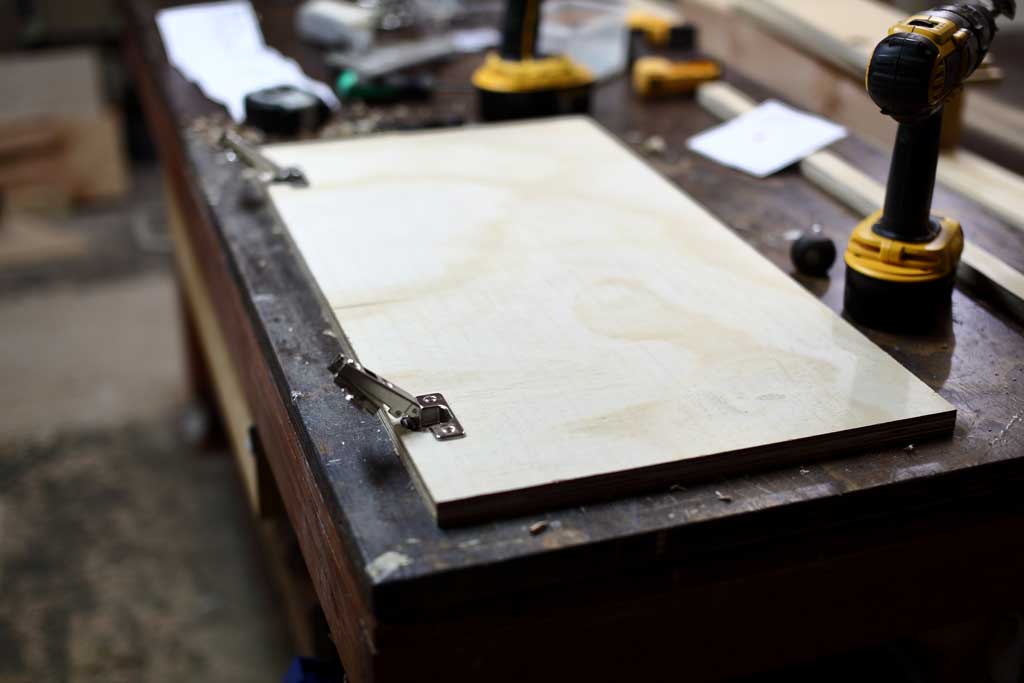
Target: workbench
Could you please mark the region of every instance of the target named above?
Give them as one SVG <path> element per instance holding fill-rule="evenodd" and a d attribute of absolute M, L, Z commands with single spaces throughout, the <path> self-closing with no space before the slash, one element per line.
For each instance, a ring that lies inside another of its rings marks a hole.
<path fill-rule="evenodd" d="M 1024 499 L 1019 495 L 1024 469 L 1024 325 L 977 290 L 955 290 L 953 324 L 940 334 L 916 338 L 866 331 L 870 337 L 960 410 L 953 440 L 917 444 L 606 502 L 445 531 L 436 525 L 379 422 L 346 402 L 325 368 L 341 349 L 302 264 L 267 212 L 244 211 L 237 202 L 243 179 L 195 123 L 221 111 L 169 65 L 153 21 L 156 2 L 130 0 L 126 51 L 166 173 L 187 323 L 196 333 L 193 365 L 212 374 L 236 452 L 243 451 L 243 476 L 260 515 L 273 516 L 278 493 L 350 681 L 671 680 L 713 680 L 797 662 L 1024 605 L 1019 578 L 1024 568 Z M 633 143 L 658 134 L 669 151 L 650 155 L 651 163 L 783 270 L 790 271 L 786 232 L 819 224 L 841 245 L 859 218 L 817 190 L 792 169 L 759 181 L 686 152 L 685 139 L 717 122 L 691 99 L 637 102 L 622 78 L 597 88 L 594 115 L 609 130 Z M 936 203 L 960 218 L 970 238 L 1024 270 L 1024 237 L 968 201 L 939 190 Z M 294 3 L 255 0 L 268 43 L 300 61 L 310 75 L 326 77 L 319 53 L 298 43 L 291 28 Z M 887 171 L 886 155 L 852 137 L 832 149 L 881 180 Z M 844 269 L 837 265 L 830 279 L 800 279 L 832 309 L 841 309 Z M 443 81 L 464 87 L 477 56 L 446 65 L 438 71 Z M 438 97 L 436 112 L 473 111 L 470 90 Z M 770 95 L 727 69 L 727 77 L 755 97 Z"/>

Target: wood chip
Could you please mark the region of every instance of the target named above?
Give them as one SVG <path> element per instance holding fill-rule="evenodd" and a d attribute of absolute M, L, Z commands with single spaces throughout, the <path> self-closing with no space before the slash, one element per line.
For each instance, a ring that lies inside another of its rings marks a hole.
<path fill-rule="evenodd" d="M 725 494 L 720 491 L 716 490 L 715 493 L 719 500 L 727 503 L 732 502 L 733 499 L 731 495 Z"/>
<path fill-rule="evenodd" d="M 658 135 L 652 135 L 643 142 L 643 149 L 645 153 L 652 155 L 664 155 L 667 150 L 667 144 L 664 138 Z"/>
<path fill-rule="evenodd" d="M 542 533 L 548 529 L 549 525 L 548 521 L 540 521 L 534 523 L 529 526 L 529 533 L 532 535 L 538 535 Z"/>

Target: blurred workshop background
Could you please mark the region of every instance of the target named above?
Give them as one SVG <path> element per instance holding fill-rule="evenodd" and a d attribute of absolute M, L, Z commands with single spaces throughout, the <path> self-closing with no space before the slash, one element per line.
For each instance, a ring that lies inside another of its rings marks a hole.
<path fill-rule="evenodd" d="M 0 471 L 0 683 L 55 681 L 271 682 L 281 680 L 298 648 L 289 632 L 287 612 L 294 609 L 265 562 L 234 465 L 203 389 L 186 366 L 188 335 L 182 329 L 160 169 L 141 112 L 138 93 L 122 61 L 121 40 L 125 26 L 117 0 L 1 0 L 0 5 Z M 1024 25 L 1018 24 L 1003 37 L 996 52 L 1007 75 L 1024 79 Z M 895 680 L 917 680 L 902 653 L 873 653 L 891 671 L 911 671 Z M 860 656 L 828 665 L 852 672 L 872 658 Z M 901 0 L 904 9 L 920 9 L 929 3 Z"/>
<path fill-rule="evenodd" d="M 0 681 L 279 681 L 294 653 L 258 553 L 234 467 L 210 426 L 207 407 L 190 397 L 177 290 L 174 286 L 160 171 L 119 51 L 122 17 L 113 0 L 3 0 L 0 9 L 0 388 Z"/>

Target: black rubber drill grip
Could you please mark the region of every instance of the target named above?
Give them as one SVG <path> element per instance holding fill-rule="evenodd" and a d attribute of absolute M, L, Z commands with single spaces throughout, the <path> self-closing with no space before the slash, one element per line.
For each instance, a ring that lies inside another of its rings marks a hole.
<path fill-rule="evenodd" d="M 502 40 L 500 54 L 503 59 L 517 61 L 535 58 L 537 54 L 537 45 L 540 22 L 541 0 L 507 0 L 506 11 L 503 27 Z"/>

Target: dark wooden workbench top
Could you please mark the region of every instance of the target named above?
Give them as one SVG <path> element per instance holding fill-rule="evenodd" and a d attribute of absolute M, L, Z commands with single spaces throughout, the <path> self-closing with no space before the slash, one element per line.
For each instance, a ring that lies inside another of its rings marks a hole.
<path fill-rule="evenodd" d="M 473 656 L 493 664 L 501 647 L 531 642 L 515 625 L 533 613 L 543 622 L 636 613 L 648 615 L 679 601 L 699 607 L 723 597 L 706 586 L 782 574 L 780 567 L 811 567 L 829 560 L 845 580 L 842 607 L 855 612 L 867 591 L 882 604 L 899 604 L 871 563 L 893 555 L 910 570 L 945 542 L 981 558 L 998 551 L 971 526 L 1018 518 L 1018 489 L 1024 462 L 1024 326 L 976 295 L 956 289 L 952 326 L 934 337 L 914 338 L 868 332 L 870 337 L 960 409 L 954 439 L 893 449 L 591 505 L 453 530 L 438 529 L 378 422 L 346 403 L 325 369 L 341 344 L 328 334 L 323 303 L 269 213 L 241 209 L 238 170 L 191 127 L 197 118 L 222 111 L 169 66 L 153 23 L 154 2 L 132 0 L 128 53 L 144 95 L 149 121 L 194 242 L 240 373 L 256 408 L 256 423 L 307 561 L 350 673 L 363 680 L 392 671 L 384 656 L 399 647 L 426 653 L 407 626 L 461 622 L 445 631 L 471 643 L 477 630 L 500 624 L 506 644 L 473 645 Z M 821 193 L 792 169 L 759 181 L 686 152 L 686 138 L 716 122 L 692 100 L 639 103 L 621 79 L 598 88 L 594 116 L 626 141 L 662 136 L 668 152 L 650 157 L 650 162 L 782 269 L 790 271 L 785 233 L 819 224 L 841 245 L 859 218 Z M 935 203 L 959 216 L 970 238 L 1024 270 L 1024 236 L 970 202 L 941 191 Z M 312 75 L 326 76 L 317 52 L 296 42 L 292 29 L 292 2 L 256 1 L 268 43 L 299 60 Z M 880 179 L 886 174 L 886 155 L 853 138 L 834 149 Z M 808 596 L 771 597 L 735 584 L 733 598 L 816 614 Z M 801 280 L 830 307 L 841 309 L 843 268 L 836 266 L 831 280 Z M 445 94 L 432 108 L 443 113 L 473 110 L 471 92 Z M 465 86 L 474 59 L 442 68 L 444 81 Z M 714 623 L 752 637 L 759 619 L 741 625 L 703 614 L 709 634 Z M 968 569 L 949 558 L 949 567 L 981 582 L 992 578 Z M 550 526 L 535 536 L 528 527 L 543 518 Z M 646 637 L 632 654 L 659 646 Z M 910 626 L 896 618 L 878 632 Z M 730 74 L 751 95 L 766 95 Z M 913 580 L 943 582 L 946 573 Z M 450 640 L 452 656 L 463 646 Z"/>

